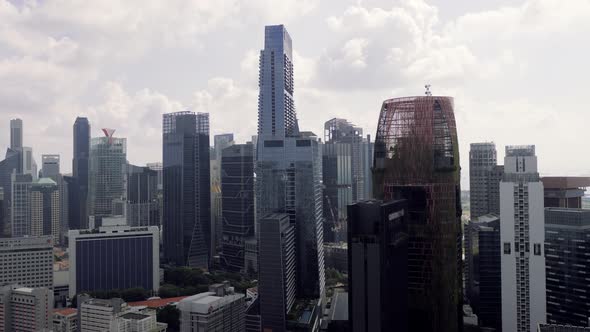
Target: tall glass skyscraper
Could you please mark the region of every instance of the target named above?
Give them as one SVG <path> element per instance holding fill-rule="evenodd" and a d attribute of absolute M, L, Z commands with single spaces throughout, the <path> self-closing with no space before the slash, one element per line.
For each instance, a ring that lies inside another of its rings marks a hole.
<path fill-rule="evenodd" d="M 209 129 L 209 117 L 207 113 L 178 112 L 163 114 L 163 240 L 165 261 L 180 266 L 198 267 L 208 269 L 210 264 L 211 232 L 210 164 Z"/>
<path fill-rule="evenodd" d="M 86 228 L 88 224 L 88 218 L 87 207 L 88 203 L 89 167 L 90 145 L 90 125 L 88 119 L 84 117 L 77 117 L 73 127 L 73 144 L 72 179 L 68 179 L 69 200 L 69 229 L 79 229 Z"/>
<path fill-rule="evenodd" d="M 114 201 L 120 200 L 125 196 L 124 175 L 124 167 L 127 163 L 126 158 L 126 138 L 116 138 L 112 136 L 114 131 L 110 129 L 102 129 L 106 136 L 93 138 L 92 137 L 90 150 L 89 171 L 89 215 L 94 216 L 96 222 L 100 225 L 101 217 L 114 215 Z"/>
<path fill-rule="evenodd" d="M 459 331 L 462 326 L 462 259 L 460 185 L 460 171 L 457 134 L 453 108 L 453 98 L 427 95 L 423 96 L 390 99 L 383 102 L 375 141 L 374 172 L 374 187 L 375 197 L 387 201 L 394 199 L 408 199 L 408 253 L 409 329 L 413 331 Z"/>
<path fill-rule="evenodd" d="M 300 132 L 296 116 L 293 95 L 294 90 L 293 81 L 292 44 L 290 36 L 283 25 L 265 27 L 265 46 L 260 55 L 258 122 L 258 136 L 256 152 L 256 177 L 257 219 L 263 218 L 270 213 L 286 213 L 295 227 L 296 241 L 296 261 L 297 297 L 302 298 L 323 298 L 324 294 L 323 220 L 322 211 L 322 186 L 321 153 L 317 138 L 312 132 Z M 260 280 L 269 280 L 264 276 L 260 275 Z"/>

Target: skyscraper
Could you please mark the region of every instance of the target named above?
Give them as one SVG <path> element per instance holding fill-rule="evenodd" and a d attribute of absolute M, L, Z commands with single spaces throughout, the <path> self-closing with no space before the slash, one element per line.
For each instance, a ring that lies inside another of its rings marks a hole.
<path fill-rule="evenodd" d="M 31 214 L 30 191 L 33 180 L 31 174 L 20 174 L 12 173 L 11 208 L 11 222 L 12 232 L 11 230 L 12 237 L 22 237 L 31 235 L 31 219 L 30 212 Z"/>
<path fill-rule="evenodd" d="M 87 228 L 88 224 L 88 196 L 89 174 L 90 140 L 90 125 L 88 119 L 84 117 L 77 117 L 73 127 L 73 150 L 72 173 L 74 180 L 68 181 L 69 187 L 69 209 L 70 229 L 80 229 Z"/>
<path fill-rule="evenodd" d="M 284 331 L 287 323 L 287 314 L 291 309 L 295 301 L 296 292 L 295 249 L 295 230 L 287 214 L 276 213 L 267 215 L 260 219 L 259 254 L 261 262 L 265 262 L 259 266 L 259 283 L 260 311 L 263 330 L 276 331 Z"/>
<path fill-rule="evenodd" d="M 372 200 L 359 202 L 349 206 L 348 248 L 349 296 L 348 300 L 350 325 L 353 331 L 408 331 L 408 238 L 406 220 L 406 200 L 391 201 L 387 203 Z"/>
<path fill-rule="evenodd" d="M 491 206 L 495 205 L 492 201 L 493 197 L 491 197 L 490 192 L 493 168 L 497 165 L 497 154 L 494 142 L 484 143 L 474 143 L 470 144 L 469 166 L 470 188 L 470 208 L 471 218 L 474 219 L 480 216 L 490 213 L 499 213 L 499 211 L 492 210 Z"/>
<path fill-rule="evenodd" d="M 115 215 L 114 201 L 122 199 L 125 195 L 124 176 L 124 167 L 127 163 L 126 156 L 126 139 L 113 137 L 114 130 L 110 129 L 103 129 L 105 136 L 101 137 L 92 138 L 91 143 L 89 165 L 89 193 L 88 197 L 89 215 L 94 217 L 100 226 L 101 217 Z"/>
<path fill-rule="evenodd" d="M 10 148 L 14 150 L 18 150 L 22 148 L 23 146 L 23 124 L 22 120 L 17 118 L 18 119 L 14 119 L 10 120 Z"/>
<path fill-rule="evenodd" d="M 260 53 L 260 61 L 258 119 L 258 132 L 256 154 L 256 180 L 257 216 L 262 217 L 270 213 L 280 212 L 288 214 L 291 222 L 296 228 L 297 295 L 301 298 L 308 298 L 324 299 L 324 278 L 323 235 L 321 153 L 317 138 L 312 132 L 300 132 L 293 98 L 294 88 L 291 38 L 283 25 L 265 26 L 265 39 L 264 48 Z"/>
<path fill-rule="evenodd" d="M 147 167 L 140 167 L 129 164 L 125 166 L 126 202 L 127 225 L 132 226 L 160 226 L 160 204 L 158 196 L 158 172 Z"/>
<path fill-rule="evenodd" d="M 210 164 L 211 170 L 210 174 L 211 178 L 212 220 L 211 230 L 212 232 L 212 249 L 214 253 L 221 249 L 222 243 L 222 203 L 221 180 L 221 171 L 222 153 L 225 148 L 234 144 L 234 135 L 231 133 L 227 133 L 214 136 L 214 146 L 212 151 Z"/>
<path fill-rule="evenodd" d="M 208 113 L 177 112 L 164 114 L 163 119 L 163 193 L 164 197 L 163 210 L 163 232 L 164 256 L 166 261 L 181 266 L 187 265 L 209 269 L 211 240 L 210 159 L 209 134 L 209 117 Z"/>
<path fill-rule="evenodd" d="M 54 154 L 50 155 L 46 154 L 42 154 L 42 167 L 41 174 L 42 172 L 42 177 L 47 178 L 51 178 L 52 180 L 57 181 L 57 178 L 60 173 L 60 155 Z"/>
<path fill-rule="evenodd" d="M 22 169 L 22 163 L 21 152 L 13 149 L 7 149 L 5 159 L 0 162 L 0 187 L 2 187 L 4 193 L 3 208 L 3 216 L 0 220 L 0 235 L 6 236 L 10 236 L 11 232 L 11 219 L 12 181 L 12 177 L 13 173 L 21 173 Z"/>
<path fill-rule="evenodd" d="M 60 243 L 60 194 L 59 189 L 56 182 L 49 178 L 42 178 L 32 183 L 30 190 L 30 213 L 31 235 L 36 236 L 48 235 L 52 236 L 53 242 Z"/>
<path fill-rule="evenodd" d="M 534 145 L 526 146 L 506 146 L 504 169 L 504 178 L 500 185 L 500 211 L 502 255 L 501 259 L 502 301 L 502 331 L 529 332 L 536 332 L 538 324 L 546 322 L 545 260 L 544 247 L 545 238 L 544 231 L 543 184 L 540 180 L 537 168 L 537 159 Z"/>
<path fill-rule="evenodd" d="M 221 160 L 221 177 L 222 211 L 221 218 L 223 222 L 221 243 L 222 247 L 221 262 L 225 269 L 235 272 L 247 272 L 245 266 L 245 243 L 248 238 L 254 236 L 254 157 L 252 144 L 239 144 L 223 148 Z"/>
<path fill-rule="evenodd" d="M 449 97 L 428 96 L 397 98 L 384 101 L 379 118 L 374 155 L 374 196 L 384 201 L 395 199 L 406 199 L 408 203 L 408 230 L 409 234 L 408 255 L 409 329 L 417 331 L 457 331 L 462 325 L 462 285 L 460 175 L 458 144 L 453 108 L 453 99 Z"/>

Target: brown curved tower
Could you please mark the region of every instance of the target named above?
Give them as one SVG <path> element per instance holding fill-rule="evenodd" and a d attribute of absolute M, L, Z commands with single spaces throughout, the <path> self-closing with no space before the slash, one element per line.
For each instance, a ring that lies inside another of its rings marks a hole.
<path fill-rule="evenodd" d="M 462 331 L 462 297 L 461 234 L 460 173 L 458 144 L 452 97 L 432 96 L 422 96 L 390 99 L 383 102 L 376 135 L 373 172 L 375 197 L 385 201 L 404 198 L 408 200 L 408 228 L 409 238 L 408 249 L 409 331 Z"/>

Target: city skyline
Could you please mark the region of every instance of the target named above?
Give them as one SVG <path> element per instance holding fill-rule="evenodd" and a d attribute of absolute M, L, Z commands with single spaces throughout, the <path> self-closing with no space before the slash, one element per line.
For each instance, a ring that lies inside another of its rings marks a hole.
<path fill-rule="evenodd" d="M 24 145 L 33 147 L 37 161 L 44 154 L 60 153 L 62 160 L 71 160 L 70 126 L 76 115 L 88 116 L 92 123 L 92 136 L 100 136 L 99 128 L 112 127 L 129 140 L 129 162 L 139 165 L 160 160 L 159 153 L 149 146 L 160 144 L 160 114 L 183 109 L 211 112 L 212 134 L 235 131 L 237 142 L 246 142 L 255 131 L 255 121 L 237 122 L 241 117 L 253 119 L 256 112 L 257 48 L 262 38 L 256 32 L 265 24 L 285 23 L 298 43 L 294 63 L 297 69 L 298 109 L 301 125 L 321 136 L 322 123 L 335 116 L 344 118 L 364 128 L 366 133 L 374 133 L 380 100 L 396 96 L 423 95 L 423 84 L 431 84 L 434 94 L 455 96 L 461 155 L 467 155 L 468 143 L 494 140 L 498 148 L 510 144 L 537 144 L 541 174 L 586 174 L 590 161 L 583 157 L 576 163 L 574 134 L 566 138 L 565 148 L 543 133 L 551 129 L 577 131 L 588 115 L 580 111 L 586 104 L 583 86 L 579 81 L 587 69 L 575 67 L 588 53 L 585 47 L 571 41 L 590 27 L 581 17 L 590 10 L 588 2 L 572 1 L 560 5 L 552 1 L 530 1 L 515 3 L 502 0 L 477 4 L 464 1 L 449 3 L 413 1 L 320 2 L 311 0 L 302 3 L 287 1 L 271 11 L 261 1 L 249 4 L 227 2 L 237 8 L 223 12 L 224 6 L 204 3 L 186 7 L 186 15 L 173 8 L 165 8 L 179 21 L 154 36 L 145 36 L 144 32 L 157 27 L 151 18 L 158 4 L 139 9 L 138 32 L 126 30 L 126 6 L 120 4 L 121 18 L 107 18 L 105 23 L 93 15 L 102 9 L 67 8 L 87 14 L 89 21 L 96 22 L 96 32 L 80 27 L 81 22 L 67 18 L 48 2 L 26 11 L 20 2 L 3 2 L 0 21 L 10 22 L 16 36 L 39 43 L 18 43 L 9 37 L 0 38 L 0 47 L 7 55 L 0 77 L 15 84 L 0 88 L 0 104 L 7 119 L 21 117 L 24 122 Z M 567 56 L 552 53 L 542 57 L 535 50 L 548 41 L 557 46 L 565 44 L 576 49 Z M 249 19 L 223 20 L 236 10 L 253 14 Z M 467 161 L 463 159 L 463 188 L 467 189 Z M 128 48 L 116 47 L 129 37 L 134 40 Z M 201 24 L 194 24 L 194 17 L 213 16 Z M 44 29 L 33 22 L 52 22 L 51 28 Z M 425 74 L 425 68 L 441 68 L 435 74 Z M 0 146 L 8 146 L 9 138 L 2 136 Z M 498 31 L 497 37 L 489 38 L 486 31 Z M 71 172 L 71 166 L 64 162 L 63 172 Z M 553 158 L 559 151 L 563 158 Z M 549 68 L 561 68 L 558 73 Z M 29 81 L 41 82 L 30 86 Z"/>

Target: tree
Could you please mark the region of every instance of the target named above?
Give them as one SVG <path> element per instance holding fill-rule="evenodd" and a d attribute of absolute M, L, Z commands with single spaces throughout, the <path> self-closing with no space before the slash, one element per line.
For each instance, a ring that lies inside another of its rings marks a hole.
<path fill-rule="evenodd" d="M 158 322 L 167 323 L 168 325 L 168 331 L 179 331 L 180 327 L 180 311 L 176 307 L 171 305 L 168 305 L 158 311 L 156 316 Z"/>

